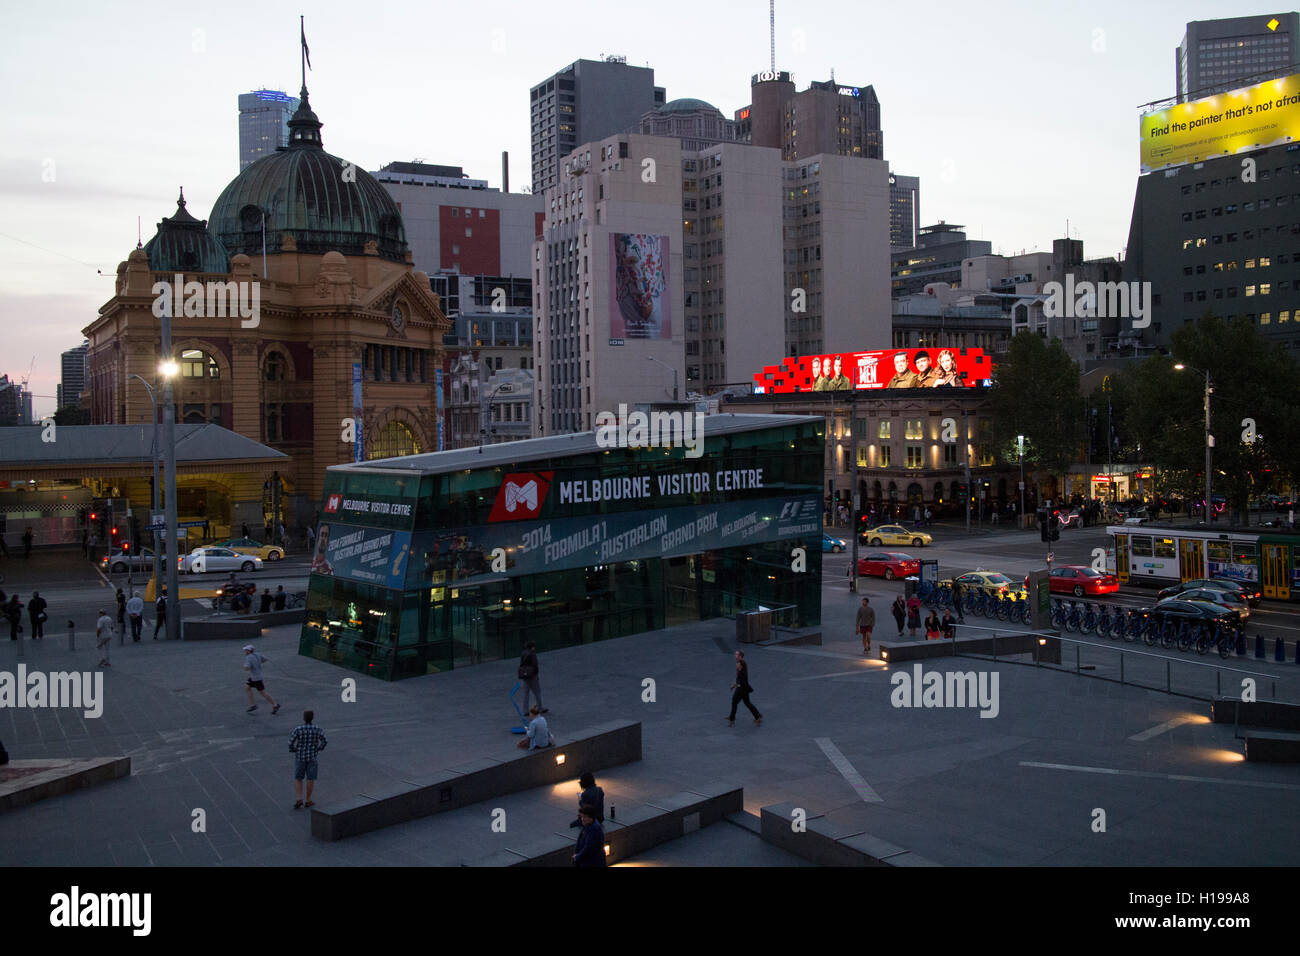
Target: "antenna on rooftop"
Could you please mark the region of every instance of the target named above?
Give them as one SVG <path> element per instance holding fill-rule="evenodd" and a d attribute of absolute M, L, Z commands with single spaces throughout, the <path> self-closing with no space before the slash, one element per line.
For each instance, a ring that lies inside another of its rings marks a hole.
<path fill-rule="evenodd" d="M 769 17 L 770 39 L 770 68 L 771 72 L 775 73 L 775 37 L 774 14 L 774 6 L 775 0 L 769 0 Z"/>

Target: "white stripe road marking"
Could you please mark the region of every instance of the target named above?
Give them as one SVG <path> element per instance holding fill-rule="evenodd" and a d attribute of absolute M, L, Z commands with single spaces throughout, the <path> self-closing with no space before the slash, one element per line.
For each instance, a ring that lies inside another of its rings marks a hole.
<path fill-rule="evenodd" d="M 1128 737 L 1130 741 L 1145 741 L 1175 728 L 1192 720 L 1190 717 L 1178 717 Z"/>
<path fill-rule="evenodd" d="M 864 802 L 874 803 L 883 801 L 881 797 L 871 788 L 829 738 L 815 738 L 815 742 L 827 757 Z"/>
<path fill-rule="evenodd" d="M 1022 761 L 1021 766 L 1102 774 L 1133 776 L 1154 779 L 1161 779 L 1190 782 L 1211 783 L 1284 790 L 1300 790 L 1300 785 L 1259 781 L 1249 781 L 1220 778 L 1126 770 Z"/>

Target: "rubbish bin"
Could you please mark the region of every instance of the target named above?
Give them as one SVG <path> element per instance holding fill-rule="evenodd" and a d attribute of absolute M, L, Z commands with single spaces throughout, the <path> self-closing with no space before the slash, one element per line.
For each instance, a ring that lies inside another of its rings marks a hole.
<path fill-rule="evenodd" d="M 770 636 L 770 611 L 737 612 L 736 622 L 737 626 L 737 640 L 741 643 L 756 643 L 768 640 Z"/>
<path fill-rule="evenodd" d="M 913 575 L 905 578 L 904 583 L 905 587 L 904 596 L 909 599 L 919 592 L 920 577 Z"/>

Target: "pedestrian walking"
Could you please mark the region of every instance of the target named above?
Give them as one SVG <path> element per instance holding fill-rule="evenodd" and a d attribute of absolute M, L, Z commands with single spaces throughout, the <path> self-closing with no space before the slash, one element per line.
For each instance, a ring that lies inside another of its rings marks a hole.
<path fill-rule="evenodd" d="M 89 558 L 89 539 L 87 530 L 83 528 L 81 536 L 81 542 L 83 550 L 83 556 Z"/>
<path fill-rule="evenodd" d="M 951 587 L 953 609 L 957 612 L 958 621 L 964 624 L 964 614 L 962 604 L 963 589 L 959 582 L 954 578 Z"/>
<path fill-rule="evenodd" d="M 762 715 L 752 704 L 748 696 L 754 691 L 748 680 L 748 670 L 743 651 L 736 651 L 734 656 L 736 661 L 736 680 L 731 686 L 733 693 L 731 711 L 728 720 L 730 726 L 734 726 L 734 722 L 738 705 L 743 702 L 754 717 L 756 726 L 761 725 Z"/>
<path fill-rule="evenodd" d="M 246 539 L 249 538 L 249 529 L 247 523 L 241 523 L 241 537 Z"/>
<path fill-rule="evenodd" d="M 269 613 L 272 603 L 272 596 L 269 587 L 265 587 L 260 597 L 259 613 Z"/>
<path fill-rule="evenodd" d="M 288 543 L 288 538 L 285 526 L 281 523 L 278 527 L 278 539 L 282 548 L 287 549 Z"/>
<path fill-rule="evenodd" d="M 323 730 L 314 724 L 314 711 L 308 710 L 303 713 L 303 723 L 292 731 L 289 740 L 289 751 L 295 755 L 295 769 L 294 778 L 295 800 L 294 809 L 313 806 L 312 794 L 318 775 L 318 755 L 327 745 L 327 739 Z M 304 805 L 303 784 L 305 778 L 306 784 L 306 797 Z"/>
<path fill-rule="evenodd" d="M 8 603 L 4 605 L 3 612 L 10 625 L 11 633 L 11 640 L 19 640 L 19 636 L 22 632 L 21 615 L 23 606 L 17 593 L 13 593 Z"/>
<path fill-rule="evenodd" d="M 916 637 L 916 632 L 921 623 L 921 603 L 918 597 L 914 595 L 907 600 L 907 620 L 909 631 L 909 637 L 914 640 Z"/>
<path fill-rule="evenodd" d="M 8 560 L 9 554 L 4 533 L 0 533 L 0 557 Z"/>
<path fill-rule="evenodd" d="M 871 639 L 875 621 L 875 612 L 869 605 L 869 598 L 864 596 L 856 615 L 856 629 L 862 640 L 864 655 L 871 651 Z"/>
<path fill-rule="evenodd" d="M 281 611 L 285 609 L 286 600 L 287 596 L 282 585 L 279 585 L 274 596 L 274 611 Z"/>
<path fill-rule="evenodd" d="M 310 552 L 314 551 L 315 545 L 316 533 L 313 526 L 309 525 L 306 530 L 307 536 L 307 550 Z"/>
<path fill-rule="evenodd" d="M 585 771 L 579 778 L 579 785 L 584 789 L 580 792 L 579 807 L 579 816 L 569 825 L 571 829 L 581 826 L 581 810 L 584 805 L 590 807 L 596 820 L 600 823 L 604 822 L 604 790 L 596 785 L 594 774 Z"/>
<path fill-rule="evenodd" d="M 34 536 L 31 528 L 27 526 L 22 536 L 22 541 L 24 550 L 23 559 L 28 559 L 31 553 Z"/>
<path fill-rule="evenodd" d="M 550 732 L 545 718 L 541 716 L 539 708 L 535 705 L 529 710 L 530 718 L 525 737 L 518 742 L 517 747 L 521 749 L 535 750 L 549 747 L 554 744 L 554 739 Z"/>
<path fill-rule="evenodd" d="M 517 673 L 518 678 L 524 685 L 526 689 L 523 707 L 527 708 L 532 696 L 536 697 L 536 706 L 539 712 L 543 714 L 550 711 L 543 706 L 540 690 L 539 673 L 539 664 L 534 642 L 530 641 L 525 644 L 521 657 Z"/>
<path fill-rule="evenodd" d="M 272 526 L 269 521 L 264 524 L 264 544 L 272 544 Z"/>
<path fill-rule="evenodd" d="M 164 586 L 161 592 L 155 603 L 155 609 L 156 617 L 153 637 L 156 641 L 160 630 L 166 627 L 167 606 L 167 594 Z"/>
<path fill-rule="evenodd" d="M 582 827 L 577 840 L 573 860 L 575 867 L 602 867 L 607 865 L 604 848 L 605 838 L 603 828 L 594 816 L 594 808 L 584 805 L 579 809 L 579 817 Z"/>
<path fill-rule="evenodd" d="M 87 543 L 89 560 L 94 561 L 99 541 L 98 535 L 95 533 L 91 533 Z"/>
<path fill-rule="evenodd" d="M 936 611 L 932 609 L 925 620 L 925 624 L 926 640 L 940 639 L 941 635 L 941 625 Z"/>
<path fill-rule="evenodd" d="M 891 612 L 897 624 L 898 638 L 902 639 L 906 615 L 906 601 L 900 593 L 896 598 L 891 606 Z"/>
<path fill-rule="evenodd" d="M 251 713 L 257 710 L 258 706 L 254 700 L 253 691 L 256 690 L 273 705 L 272 716 L 279 712 L 280 706 L 266 691 L 264 686 L 262 665 L 270 659 L 255 651 L 253 645 L 249 644 L 243 647 L 245 658 L 242 668 L 250 673 L 246 681 L 245 688 L 250 706 L 246 712 Z"/>
<path fill-rule="evenodd" d="M 119 587 L 116 592 L 116 616 L 119 633 L 124 634 L 126 629 L 126 597 L 122 588 Z"/>
<path fill-rule="evenodd" d="M 143 621 L 144 600 L 134 589 L 126 603 L 126 608 L 131 630 L 132 640 L 137 643 L 141 640 Z"/>
<path fill-rule="evenodd" d="M 941 624 L 942 638 L 951 640 L 955 638 L 955 634 L 956 622 L 952 615 L 951 610 L 946 609 Z"/>
<path fill-rule="evenodd" d="M 932 513 L 928 506 L 924 513 L 924 519 L 926 527 L 932 526 Z"/>
<path fill-rule="evenodd" d="M 29 617 L 31 623 L 33 640 L 43 639 L 43 625 L 47 618 L 46 610 L 48 603 L 40 597 L 39 592 L 34 592 L 27 605 Z"/>
<path fill-rule="evenodd" d="M 111 666 L 109 661 L 113 624 L 112 618 L 108 614 L 105 609 L 101 608 L 96 624 L 96 646 L 101 654 L 98 666 Z"/>

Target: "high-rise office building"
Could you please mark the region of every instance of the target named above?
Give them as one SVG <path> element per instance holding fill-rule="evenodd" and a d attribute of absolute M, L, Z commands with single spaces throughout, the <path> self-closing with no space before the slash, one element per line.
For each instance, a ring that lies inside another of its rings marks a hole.
<path fill-rule="evenodd" d="M 1300 13 L 1285 13 L 1189 22 L 1183 39 L 1176 50 L 1176 87 L 1179 102 L 1183 102 L 1250 85 L 1276 76 L 1299 72 L 1300 46 Z"/>
<path fill-rule="evenodd" d="M 674 100 L 644 114 L 640 120 L 639 132 L 646 135 L 678 138 L 685 151 L 699 150 L 720 143 L 737 141 L 736 121 L 728 120 L 715 106 L 697 99 L 684 98 Z"/>
<path fill-rule="evenodd" d="M 547 220 L 533 261 L 536 371 L 535 415 L 537 435 L 589 429 L 600 412 L 752 384 L 753 373 L 785 356 L 828 350 L 850 351 L 889 341 L 887 168 L 884 162 L 828 155 L 783 162 L 779 150 L 726 142 L 695 151 L 682 150 L 680 139 L 629 134 L 585 144 L 567 156 L 563 185 L 546 193 Z"/>
<path fill-rule="evenodd" d="M 258 90 L 238 96 L 239 119 L 239 153 L 241 170 L 257 160 L 273 153 L 279 148 L 288 145 L 288 123 L 298 106 L 299 100 L 280 91 L 268 90 Z"/>
<path fill-rule="evenodd" d="M 89 341 L 84 341 L 80 346 L 63 352 L 61 358 L 61 383 L 57 385 L 57 407 L 61 409 L 67 407 L 78 407 L 80 394 L 85 389 L 87 374 Z"/>
<path fill-rule="evenodd" d="M 617 133 L 636 130 L 644 113 L 665 103 L 665 89 L 654 86 L 654 73 L 652 68 L 628 66 L 625 57 L 611 57 L 600 61 L 578 60 L 532 88 L 530 94 L 532 173 L 532 193 L 539 194 L 558 185 L 564 157 L 581 143 L 588 143 Z"/>
<path fill-rule="evenodd" d="M 890 243 L 891 251 L 899 251 L 916 247 L 920 236 L 919 177 L 907 176 L 891 173 L 889 177 L 890 195 Z"/>
<path fill-rule="evenodd" d="M 883 134 L 881 129 L 880 104 L 873 87 L 852 86 L 829 81 L 811 83 L 807 89 L 797 92 L 791 74 L 784 72 L 763 72 L 751 78 L 751 104 L 736 111 L 739 139 L 752 145 L 778 148 L 784 160 L 796 160 L 818 154 L 883 159 Z"/>

